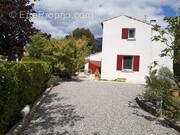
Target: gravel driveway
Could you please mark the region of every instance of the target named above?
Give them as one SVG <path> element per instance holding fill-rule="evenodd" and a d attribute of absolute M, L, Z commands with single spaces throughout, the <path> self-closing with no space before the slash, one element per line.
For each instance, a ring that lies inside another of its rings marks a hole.
<path fill-rule="evenodd" d="M 173 129 L 168 127 L 163 121 L 157 119 L 148 113 L 140 109 L 136 103 L 134 99 L 138 93 L 139 93 L 144 89 L 143 85 L 130 84 L 124 83 L 106 82 L 84 81 L 72 81 L 68 82 L 64 82 L 59 85 L 52 90 L 50 94 L 47 98 L 45 102 L 41 106 L 30 123 L 29 125 L 23 133 L 23 135 L 179 135 L 179 133 Z"/>

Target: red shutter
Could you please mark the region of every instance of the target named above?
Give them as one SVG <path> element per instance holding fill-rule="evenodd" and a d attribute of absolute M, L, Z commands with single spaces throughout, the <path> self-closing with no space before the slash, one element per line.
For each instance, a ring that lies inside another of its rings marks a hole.
<path fill-rule="evenodd" d="M 117 55 L 117 70 L 122 70 L 122 55 Z"/>
<path fill-rule="evenodd" d="M 122 39 L 128 39 L 128 28 L 123 28 L 122 31 Z"/>
<path fill-rule="evenodd" d="M 139 71 L 140 60 L 140 56 L 134 56 L 134 62 L 133 71 Z"/>

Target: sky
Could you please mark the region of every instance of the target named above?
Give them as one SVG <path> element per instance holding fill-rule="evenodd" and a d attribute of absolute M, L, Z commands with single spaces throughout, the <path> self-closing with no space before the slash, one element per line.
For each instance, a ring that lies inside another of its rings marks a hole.
<path fill-rule="evenodd" d="M 122 14 L 126 15 L 142 20 L 150 21 L 151 20 L 156 20 L 159 25 L 165 26 L 167 24 L 162 20 L 166 15 L 167 17 L 180 15 L 178 8 L 180 8 L 180 0 L 41 0 L 34 3 L 35 4 L 34 8 L 37 13 L 33 16 L 32 21 L 34 22 L 34 26 L 44 32 L 50 33 L 54 38 L 62 38 L 67 35 L 71 33 L 74 29 L 79 28 L 89 28 L 93 34 L 97 37 L 102 37 L 102 28 L 101 23 L 102 21 L 113 17 L 122 15 Z"/>

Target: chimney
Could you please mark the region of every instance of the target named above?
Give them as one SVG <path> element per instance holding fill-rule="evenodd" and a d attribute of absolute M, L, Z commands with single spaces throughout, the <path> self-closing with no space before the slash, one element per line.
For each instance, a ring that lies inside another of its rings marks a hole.
<path fill-rule="evenodd" d="M 156 20 L 150 20 L 150 24 L 154 25 L 158 24 L 156 22 Z"/>

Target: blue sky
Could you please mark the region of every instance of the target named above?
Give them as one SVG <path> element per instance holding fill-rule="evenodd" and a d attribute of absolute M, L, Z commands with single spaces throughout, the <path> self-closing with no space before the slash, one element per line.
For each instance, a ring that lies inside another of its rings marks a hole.
<path fill-rule="evenodd" d="M 62 38 L 66 35 L 72 32 L 75 28 L 80 27 L 89 28 L 97 38 L 102 36 L 102 31 L 101 22 L 106 19 L 121 15 L 122 14 L 128 15 L 138 19 L 144 20 L 146 15 L 146 21 L 153 19 L 157 20 L 158 24 L 159 24 L 165 27 L 166 23 L 162 21 L 165 16 L 174 16 L 179 15 L 178 9 L 180 6 L 180 0 L 41 0 L 35 3 L 35 10 L 38 11 L 38 16 L 34 16 L 32 20 L 34 22 L 34 26 L 44 32 L 50 33 L 53 37 L 58 38 Z"/>
<path fill-rule="evenodd" d="M 173 9 L 173 8 L 167 5 L 166 6 L 162 6 L 163 14 L 168 17 L 172 17 L 173 15 L 173 17 L 179 14 L 179 11 L 177 9 Z"/>

